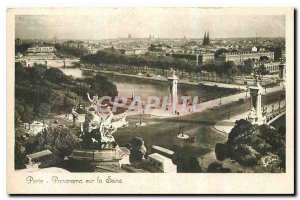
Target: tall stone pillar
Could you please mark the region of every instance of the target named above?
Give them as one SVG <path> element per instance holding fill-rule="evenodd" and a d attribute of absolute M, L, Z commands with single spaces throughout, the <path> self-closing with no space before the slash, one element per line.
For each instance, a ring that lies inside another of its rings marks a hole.
<path fill-rule="evenodd" d="M 198 66 L 199 60 L 199 54 L 200 56 L 199 52 L 196 52 L 196 62 Z"/>
<path fill-rule="evenodd" d="M 285 72 L 286 68 L 285 70 L 285 64 L 283 63 L 282 62 L 279 66 L 279 79 L 281 80 L 285 80 Z"/>
<path fill-rule="evenodd" d="M 251 98 L 251 102 L 252 108 L 248 116 L 248 120 L 253 124 L 257 124 L 260 125 L 265 123 L 266 121 L 265 116 L 263 116 L 262 112 L 262 108 L 261 101 L 263 90 L 262 86 L 258 83 L 256 85 L 252 86 L 249 87 L 250 91 Z"/>
<path fill-rule="evenodd" d="M 169 79 L 168 80 L 170 84 L 170 88 L 171 100 L 172 101 L 171 104 L 171 110 L 174 115 L 177 112 L 178 98 L 177 92 L 178 78 L 175 74 L 175 72 L 172 68 L 171 72 L 172 70 L 172 76 L 167 78 Z"/>

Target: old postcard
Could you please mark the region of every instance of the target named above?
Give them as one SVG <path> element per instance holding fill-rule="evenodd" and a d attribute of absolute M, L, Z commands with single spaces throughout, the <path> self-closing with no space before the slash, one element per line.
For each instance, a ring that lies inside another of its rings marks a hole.
<path fill-rule="evenodd" d="M 7 191 L 11 194 L 294 194 L 294 10 L 290 8 L 84 8 L 52 8 L 12 9 L 7 10 Z"/>

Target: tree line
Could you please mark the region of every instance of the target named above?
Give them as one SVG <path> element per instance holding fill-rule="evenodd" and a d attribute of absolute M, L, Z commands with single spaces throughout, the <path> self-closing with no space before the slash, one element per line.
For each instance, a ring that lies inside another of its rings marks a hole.
<path fill-rule="evenodd" d="M 285 139 L 286 141 L 286 133 L 285 126 L 280 127 L 277 129 L 275 129 L 266 124 L 258 126 L 259 125 L 253 125 L 246 120 L 242 119 L 237 121 L 236 120 L 236 124 L 229 134 L 228 139 L 225 143 L 217 143 L 215 147 L 216 158 L 221 161 L 229 158 L 234 160 L 243 166 L 255 167 L 255 170 L 259 172 L 285 172 L 285 160 L 286 156 L 285 152 L 286 146 Z"/>
<path fill-rule="evenodd" d="M 97 65 L 104 64 L 125 65 L 133 66 L 142 68 L 146 66 L 150 68 L 165 70 L 168 70 L 172 68 L 179 71 L 191 73 L 196 71 L 197 69 L 195 62 L 185 59 L 178 59 L 170 57 L 159 55 L 148 53 L 144 55 L 125 55 L 116 50 L 102 50 L 104 51 L 99 51 L 95 54 L 91 54 L 81 57 L 81 64 L 88 64 Z"/>
<path fill-rule="evenodd" d="M 96 66 L 100 66 L 104 64 L 111 65 L 116 65 L 119 67 L 127 68 L 129 66 L 136 67 L 141 69 L 142 72 L 145 67 L 155 70 L 169 70 L 172 68 L 183 73 L 190 73 L 188 74 L 203 72 L 217 73 L 220 76 L 226 76 L 229 78 L 233 78 L 233 76 L 241 74 L 242 75 L 249 75 L 254 72 L 258 72 L 258 74 L 263 75 L 268 74 L 263 64 L 262 64 L 257 67 L 255 66 L 255 62 L 251 59 L 246 59 L 242 64 L 237 65 L 232 61 L 227 61 L 225 62 L 216 60 L 204 63 L 198 66 L 196 65 L 194 61 L 189 59 L 183 58 L 178 58 L 147 53 L 144 55 L 126 55 L 122 54 L 118 51 L 114 50 L 102 50 L 104 51 L 99 51 L 95 54 L 91 54 L 81 57 L 81 63 L 86 66 L 91 65 Z M 260 61 L 264 61 L 269 58 L 262 57 Z M 218 51 L 216 56 L 223 52 Z"/>
<path fill-rule="evenodd" d="M 65 75 L 62 71 L 56 68 L 51 68 L 47 69 L 45 66 L 39 65 L 30 68 L 26 68 L 17 63 L 15 69 L 15 121 L 18 125 L 19 122 L 30 122 L 36 118 L 41 118 L 43 119 L 51 113 L 59 114 L 64 113 L 69 113 L 71 109 L 80 104 L 87 104 L 87 100 L 86 93 L 96 94 L 100 96 L 108 95 L 113 97 L 118 95 L 116 86 L 105 77 L 98 74 L 94 77 L 82 79 L 74 79 L 73 77 Z"/>

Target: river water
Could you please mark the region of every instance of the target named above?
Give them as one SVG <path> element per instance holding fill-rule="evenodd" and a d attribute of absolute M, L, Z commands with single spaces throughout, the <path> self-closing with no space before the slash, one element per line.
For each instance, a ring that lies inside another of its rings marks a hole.
<path fill-rule="evenodd" d="M 118 94 L 119 96 L 130 97 L 134 94 L 136 96 L 146 97 L 149 96 L 160 96 L 158 97 L 168 96 L 169 92 L 169 86 L 168 82 L 164 81 L 153 80 L 137 78 L 133 77 L 123 76 L 111 74 L 102 74 L 104 75 L 117 86 Z M 230 93 L 234 93 L 232 89 L 217 88 L 209 86 L 198 85 L 194 85 L 178 84 L 178 96 L 198 96 L 201 102 L 220 97 L 219 96 L 219 91 L 222 90 L 222 94 L 226 95 Z M 79 68 L 60 68 L 66 75 L 70 75 L 76 78 L 83 78 L 89 76 Z"/>

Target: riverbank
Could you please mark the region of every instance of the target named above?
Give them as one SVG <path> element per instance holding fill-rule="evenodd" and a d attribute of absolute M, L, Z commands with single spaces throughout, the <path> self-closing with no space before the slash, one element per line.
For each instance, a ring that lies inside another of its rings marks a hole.
<path fill-rule="evenodd" d="M 86 78 L 93 77 L 97 74 L 100 74 L 106 77 L 110 82 L 114 83 L 117 87 L 118 95 L 123 97 L 130 98 L 133 96 L 140 96 L 142 99 L 142 101 L 146 101 L 148 96 L 154 96 L 161 97 L 168 96 L 170 92 L 169 82 L 161 80 L 156 80 L 150 77 L 147 77 L 135 75 L 129 75 L 115 72 L 107 71 L 96 71 L 88 69 L 85 71 L 79 68 L 72 69 L 64 68 L 59 69 L 67 75 L 73 76 L 75 78 Z M 206 84 L 192 84 L 178 83 L 178 96 L 180 101 L 181 96 L 199 97 L 199 103 L 204 102 L 216 99 L 225 97 L 243 92 L 244 90 L 234 87 L 222 87 L 225 85 L 219 85 L 219 87 L 215 84 L 210 83 Z"/>
<path fill-rule="evenodd" d="M 128 74 L 120 73 L 115 71 L 111 71 L 99 70 L 87 68 L 80 67 L 81 70 L 85 72 L 98 73 L 107 74 L 109 75 L 122 76 L 141 79 L 157 81 L 168 82 L 168 79 L 165 77 L 159 75 L 153 76 L 146 76 L 142 74 L 138 75 L 132 74 Z M 195 86 L 202 85 L 211 86 L 215 86 L 225 88 L 238 89 L 242 90 L 246 90 L 248 88 L 244 85 L 230 84 L 226 83 L 222 83 L 207 81 L 196 81 L 192 82 L 185 79 L 180 80 L 179 78 L 179 84 L 191 85 Z"/>

